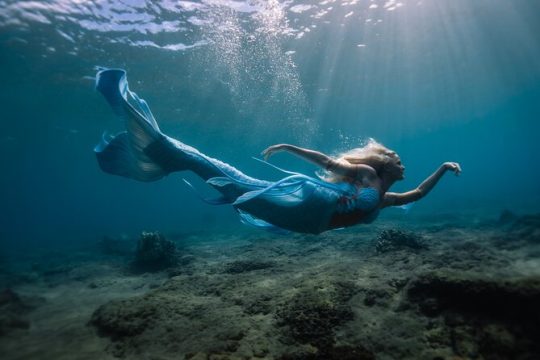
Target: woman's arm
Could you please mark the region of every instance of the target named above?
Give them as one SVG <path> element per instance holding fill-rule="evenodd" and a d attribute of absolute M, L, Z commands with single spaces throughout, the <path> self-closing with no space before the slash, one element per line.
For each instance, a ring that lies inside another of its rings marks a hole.
<path fill-rule="evenodd" d="M 384 197 L 381 207 L 396 206 L 402 205 L 416 201 L 427 195 L 434 187 L 442 177 L 447 170 L 453 171 L 457 177 L 461 172 L 461 168 L 459 164 L 454 162 L 445 162 L 437 170 L 420 184 L 416 189 L 403 193 L 397 193 L 387 192 Z"/>
<path fill-rule="evenodd" d="M 332 158 L 320 152 L 312 150 L 301 148 L 293 145 L 287 144 L 278 144 L 269 147 L 262 152 L 263 157 L 266 160 L 275 153 L 283 151 L 287 151 L 313 163 L 319 167 L 326 168 L 333 160 Z"/>
<path fill-rule="evenodd" d="M 334 173 L 346 176 L 356 177 L 363 172 L 368 173 L 375 173 L 374 169 L 369 166 L 361 164 L 352 164 L 338 161 L 327 155 L 317 151 L 306 149 L 292 145 L 286 144 L 278 144 L 269 147 L 262 152 L 264 159 L 266 160 L 274 153 L 282 151 L 287 151 L 313 163 L 318 166 Z"/>

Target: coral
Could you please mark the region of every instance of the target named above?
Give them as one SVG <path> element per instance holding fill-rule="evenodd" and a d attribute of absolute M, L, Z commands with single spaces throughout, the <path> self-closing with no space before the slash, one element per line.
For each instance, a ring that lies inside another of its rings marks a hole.
<path fill-rule="evenodd" d="M 423 241 L 421 236 L 411 232 L 407 232 L 395 229 L 384 230 L 378 234 L 375 244 L 375 248 L 377 253 L 384 253 L 386 252 L 404 249 L 421 250 L 427 249 L 428 247 Z"/>
<path fill-rule="evenodd" d="M 153 272 L 162 270 L 177 265 L 178 260 L 176 247 L 174 243 L 166 239 L 158 232 L 143 232 L 138 242 L 135 254 L 135 259 L 132 264 L 132 269 L 137 272 Z"/>
<path fill-rule="evenodd" d="M 278 321 L 278 325 L 286 327 L 286 334 L 295 341 L 304 344 L 309 344 L 317 348 L 317 358 L 330 358 L 329 355 L 334 349 L 335 341 L 335 330 L 336 328 L 353 319 L 354 315 L 351 309 L 346 303 L 348 296 L 341 293 L 338 286 L 325 291 L 313 290 L 304 290 L 297 294 L 288 302 L 284 304 L 277 310 L 276 315 Z"/>

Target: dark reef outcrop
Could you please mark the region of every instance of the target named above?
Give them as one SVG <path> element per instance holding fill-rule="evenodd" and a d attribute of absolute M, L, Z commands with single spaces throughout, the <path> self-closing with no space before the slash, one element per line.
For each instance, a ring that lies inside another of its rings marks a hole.
<path fill-rule="evenodd" d="M 428 247 L 423 240 L 421 236 L 415 233 L 396 229 L 387 229 L 379 233 L 375 241 L 375 249 L 378 254 L 393 251 L 406 249 L 416 251 L 427 249 Z"/>
<path fill-rule="evenodd" d="M 375 360 L 376 358 L 373 353 L 362 346 L 335 346 L 322 353 L 314 353 L 307 351 L 301 351 L 290 354 L 283 355 L 279 360 Z"/>
<path fill-rule="evenodd" d="M 277 308 L 276 314 L 277 324 L 283 328 L 285 336 L 301 344 L 308 344 L 314 347 L 316 351 L 311 353 L 297 353 L 285 355 L 281 359 L 372 359 L 373 355 L 367 350 L 360 346 L 356 347 L 336 346 L 335 332 L 338 327 L 354 319 L 354 314 L 347 302 L 358 290 L 353 284 L 346 282 L 337 282 L 328 286 L 321 285 L 312 289 L 304 289 Z"/>
<path fill-rule="evenodd" d="M 36 308 L 43 300 L 38 298 L 27 299 L 23 298 L 12 290 L 10 289 L 5 289 L 0 292 L 0 336 L 5 335 L 16 329 L 26 329 L 30 328 L 30 321 L 28 320 L 26 315 L 32 310 Z"/>
<path fill-rule="evenodd" d="M 456 354 L 464 357 L 481 355 L 487 359 L 529 358 L 533 354 L 540 357 L 540 278 L 496 279 L 459 273 L 442 273 L 434 272 L 421 275 L 410 283 L 407 289 L 408 299 L 416 304 L 419 312 L 429 317 L 443 316 L 446 326 L 446 338 Z"/>
<path fill-rule="evenodd" d="M 186 287 L 184 281 L 171 279 L 163 286 L 144 295 L 122 300 L 113 300 L 99 307 L 92 316 L 88 324 L 95 327 L 100 336 L 108 337 L 113 341 L 108 349 L 114 356 L 125 358 L 141 356 L 150 348 L 172 354 L 179 353 L 178 344 L 183 343 L 182 352 L 195 354 L 204 348 L 207 352 L 224 354 L 234 352 L 247 327 L 242 321 L 243 313 L 240 308 L 223 302 L 219 297 L 212 294 L 205 295 L 200 293 L 198 289 L 205 289 L 208 285 L 203 279 Z"/>
<path fill-rule="evenodd" d="M 143 232 L 139 239 L 135 253 L 135 258 L 132 264 L 132 270 L 135 272 L 151 272 L 160 271 L 177 265 L 178 261 L 178 255 L 176 247 L 174 243 L 166 239 L 163 235 L 158 232 Z"/>

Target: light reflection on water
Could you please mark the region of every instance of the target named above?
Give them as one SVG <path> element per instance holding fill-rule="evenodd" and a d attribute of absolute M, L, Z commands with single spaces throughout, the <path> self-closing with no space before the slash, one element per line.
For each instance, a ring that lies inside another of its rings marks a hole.
<path fill-rule="evenodd" d="M 296 120 L 287 124 L 308 138 L 319 129 L 313 124 L 306 126 L 306 114 L 310 112 L 298 73 L 295 43 L 309 43 L 311 34 L 322 25 L 349 23 L 361 31 L 363 26 L 375 26 L 380 23 L 381 9 L 392 12 L 404 4 L 393 0 L 349 1 L 323 0 L 318 2 L 282 0 L 249 0 L 245 1 L 223 0 L 184 1 L 164 0 L 150 2 L 137 0 L 104 0 L 90 1 L 76 0 L 28 1 L 0 0 L 0 30 L 8 29 L 9 42 L 31 42 L 35 53 L 41 51 L 45 58 L 51 53 L 87 56 L 102 51 L 107 44 L 121 44 L 134 48 L 149 48 L 172 52 L 194 51 L 204 48 L 197 56 L 202 68 L 211 69 L 214 77 L 229 89 L 232 100 L 240 112 L 255 113 L 260 104 L 245 100 L 254 97 L 261 86 L 266 89 L 264 96 L 268 108 L 282 108 L 286 117 Z M 335 57 L 341 45 L 342 38 L 329 46 L 334 50 L 328 56 Z M 59 37 L 41 34 L 42 28 L 57 33 Z M 326 82 L 325 87 L 331 76 L 325 75 Z"/>
<path fill-rule="evenodd" d="M 54 0 L 49 2 L 0 0 L 0 28 L 13 28 L 30 31 L 36 25 L 52 25 L 61 32 L 66 40 L 74 42 L 89 32 L 107 33 L 111 39 L 135 46 L 159 47 L 166 50 L 181 51 L 209 43 L 216 29 L 229 31 L 228 23 L 218 18 L 222 16 L 230 19 L 233 13 L 239 20 L 238 25 L 245 30 L 300 39 L 316 27 L 318 22 L 339 21 L 353 19 L 358 22 L 377 23 L 381 8 L 386 11 L 394 11 L 405 3 L 392 0 L 384 1 L 347 1 L 325 0 L 315 3 L 295 1 L 261 0 L 244 1 L 222 0 L 205 0 L 198 2 L 164 0 L 152 2 L 131 0 L 122 1 L 114 0 L 87 1 L 81 0 Z M 185 35 L 190 35 L 191 43 L 164 43 L 156 40 L 161 33 L 174 33 L 180 35 L 178 39 L 187 40 Z M 200 38 L 192 38 L 195 32 L 200 33 Z M 337 14 L 331 19 L 332 12 Z"/>
<path fill-rule="evenodd" d="M 356 2 L 345 2 L 325 1 L 307 6 L 301 2 L 270 0 L 238 1 L 224 0 L 204 0 L 199 2 L 163 0 L 154 2 L 106 0 L 90 1 L 54 0 L 48 2 L 0 0 L 0 30 L 7 30 L 0 34 L 0 40 L 17 51 L 25 44 L 34 56 L 48 57 L 54 53 L 57 58 L 67 55 L 95 61 L 94 65 L 104 65 L 99 59 L 99 54 L 111 55 L 107 62 L 112 66 L 121 66 L 126 48 L 161 50 L 165 53 L 172 52 L 188 53 L 194 51 L 196 58 L 192 66 L 199 67 L 191 73 L 204 74 L 211 73 L 212 80 L 221 83 L 228 90 L 231 101 L 239 113 L 254 118 L 262 114 L 274 118 L 273 123 L 282 121 L 297 136 L 308 139 L 319 129 L 309 118 L 310 110 L 297 68 L 294 45 L 289 43 L 307 39 L 306 34 L 317 27 L 316 22 L 322 21 L 319 11 L 331 12 L 334 7 L 339 10 L 343 7 L 359 6 Z M 259 119 L 256 124 L 267 124 L 265 120 Z M 126 46 L 110 48 L 110 44 Z"/>
<path fill-rule="evenodd" d="M 510 96 L 512 88 L 520 88 L 536 74 L 538 53 L 538 3 L 522 0 L 510 1 L 500 0 L 265 0 L 137 1 L 100 0 L 92 1 L 70 0 L 30 1 L 0 0 L 0 40 L 6 49 L 44 57 L 70 55 L 85 59 L 93 65 L 103 65 L 103 58 L 112 66 L 124 66 L 127 60 L 141 62 L 139 50 L 148 49 L 148 62 L 158 53 L 171 60 L 170 67 L 175 67 L 180 57 L 186 59 L 182 65 L 197 67 L 188 71 L 224 85 L 239 113 L 263 113 L 274 108 L 286 108 L 284 115 L 295 118 L 313 117 L 318 125 L 331 117 L 336 129 L 347 127 L 358 133 L 385 133 L 389 123 L 395 128 L 395 117 L 399 116 L 399 134 L 417 133 L 419 123 L 430 125 L 462 119 L 481 108 Z M 254 109 L 262 106 L 252 98 L 267 100 L 267 109 Z M 308 136 L 317 130 L 317 126 L 309 126 Z M 374 125 L 370 118 L 379 118 L 380 127 Z M 281 118 L 275 112 L 271 118 Z"/>
<path fill-rule="evenodd" d="M 158 54 L 171 60 L 170 68 L 181 68 L 177 59 L 184 57 L 183 69 L 191 66 L 189 73 L 201 78 L 198 83 L 212 82 L 226 89 L 237 112 L 253 118 L 265 115 L 257 124 L 267 124 L 266 120 L 288 118 L 287 127 L 296 126 L 308 139 L 331 119 L 335 128 L 362 133 L 389 134 L 386 130 L 390 124 L 401 135 L 417 133 L 419 122 L 423 128 L 450 121 L 461 121 L 481 108 L 510 96 L 511 89 L 521 87 L 535 71 L 539 51 L 534 13 L 538 6 L 526 1 L 480 0 L 472 2 L 465 0 L 250 0 L 153 1 L 111 0 L 82 1 L 70 0 L 32 1 L 0 0 L 0 41 L 15 52 L 22 50 L 47 59 L 53 52 L 57 58 L 67 55 L 85 59 L 93 65 L 104 65 L 103 60 L 111 66 L 124 66 L 127 59 L 141 63 L 140 50 L 146 49 L 148 62 Z M 375 125 L 372 118 L 380 120 Z"/>

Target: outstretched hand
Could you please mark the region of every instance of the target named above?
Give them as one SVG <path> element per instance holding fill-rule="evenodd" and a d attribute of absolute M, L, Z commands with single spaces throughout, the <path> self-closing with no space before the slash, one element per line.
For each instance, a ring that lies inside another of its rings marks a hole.
<path fill-rule="evenodd" d="M 269 147 L 262 151 L 261 155 L 263 156 L 264 160 L 268 160 L 269 157 L 273 154 L 277 152 L 285 150 L 284 149 L 284 145 L 282 144 L 277 144 L 279 145 L 274 145 Z"/>
<path fill-rule="evenodd" d="M 460 166 L 459 163 L 455 162 L 445 162 L 443 165 L 446 170 L 449 170 L 453 172 L 457 176 L 459 176 L 461 172 L 462 171 Z"/>

